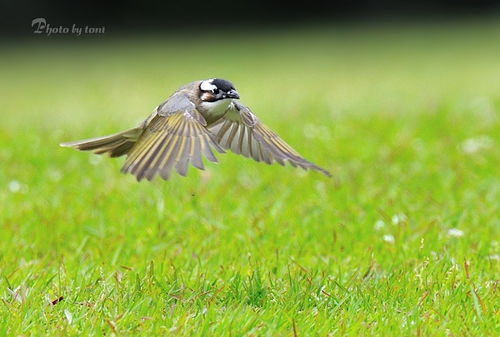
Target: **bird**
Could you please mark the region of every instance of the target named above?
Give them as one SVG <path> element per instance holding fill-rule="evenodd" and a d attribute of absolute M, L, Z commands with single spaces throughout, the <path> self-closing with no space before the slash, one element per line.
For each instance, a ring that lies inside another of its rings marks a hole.
<path fill-rule="evenodd" d="M 276 162 L 284 166 L 286 162 L 293 166 L 308 170 L 316 170 L 330 177 L 330 172 L 305 159 L 274 132 L 262 123 L 253 112 L 239 101 L 239 93 L 230 81 L 218 78 L 190 82 L 181 87 L 154 109 L 150 116 L 136 127 L 117 133 L 101 137 L 61 143 L 60 146 L 73 148 L 82 151 L 91 151 L 96 154 L 106 154 L 111 157 L 127 156 L 120 172 L 134 175 L 138 181 L 145 179 L 151 181 L 156 175 L 167 181 L 174 169 L 182 176 L 186 176 L 189 164 L 201 170 L 205 169 L 202 156 L 212 162 L 218 162 L 213 152 L 224 153 L 228 150 L 237 154 L 268 164 Z"/>

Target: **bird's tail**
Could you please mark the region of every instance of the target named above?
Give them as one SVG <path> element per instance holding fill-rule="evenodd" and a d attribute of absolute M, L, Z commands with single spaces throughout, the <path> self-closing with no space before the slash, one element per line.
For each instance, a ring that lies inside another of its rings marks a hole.
<path fill-rule="evenodd" d="M 127 154 L 136 142 L 143 130 L 142 128 L 134 128 L 122 132 L 106 136 L 82 140 L 70 142 L 62 143 L 59 146 L 66 147 L 71 147 L 81 151 L 91 151 L 96 154 L 107 154 L 111 157 L 118 157 Z"/>

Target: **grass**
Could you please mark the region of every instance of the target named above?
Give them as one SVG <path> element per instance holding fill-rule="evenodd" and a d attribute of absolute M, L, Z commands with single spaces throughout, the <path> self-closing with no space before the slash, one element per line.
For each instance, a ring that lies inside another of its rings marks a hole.
<path fill-rule="evenodd" d="M 127 335 L 160 336 L 361 336 L 497 336 L 499 327 L 499 168 L 500 52 L 498 23 L 490 21 L 428 26 L 315 28 L 262 35 L 244 34 L 218 42 L 199 36 L 178 40 L 158 36 L 98 41 L 43 39 L 37 42 L 7 45 L 0 56 L 0 163 L 0 335 L 17 336 Z M 307 158 L 333 172 L 333 178 L 280 166 L 268 166 L 231 154 L 219 155 L 220 163 L 200 172 L 191 168 L 187 179 L 175 175 L 172 180 L 136 183 L 133 177 L 119 174 L 122 159 L 113 160 L 58 147 L 59 142 L 107 134 L 136 124 L 182 83 L 216 76 L 233 80 L 244 101 L 266 123 Z"/>

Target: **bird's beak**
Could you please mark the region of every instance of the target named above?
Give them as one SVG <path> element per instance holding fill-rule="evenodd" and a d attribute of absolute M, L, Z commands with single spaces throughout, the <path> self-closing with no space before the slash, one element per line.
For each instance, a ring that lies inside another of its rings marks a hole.
<path fill-rule="evenodd" d="M 228 98 L 239 99 L 240 97 L 237 91 L 233 89 L 231 90 L 226 93 L 226 97 Z"/>

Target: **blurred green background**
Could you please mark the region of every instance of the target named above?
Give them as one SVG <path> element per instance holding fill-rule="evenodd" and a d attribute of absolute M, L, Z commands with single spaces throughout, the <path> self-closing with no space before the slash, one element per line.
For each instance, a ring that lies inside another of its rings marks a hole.
<path fill-rule="evenodd" d="M 22 42 L 4 42 L 0 55 L 0 298 L 0 335 L 170 335 L 203 336 L 410 335 L 496 335 L 498 331 L 499 227 L 499 196 L 500 22 L 491 19 L 440 23 L 319 26 L 227 33 L 222 40 L 213 34 L 139 35 L 92 39 L 41 38 Z M 183 83 L 215 76 L 233 81 L 243 101 L 269 126 L 308 159 L 334 173 L 331 180 L 317 173 L 261 164 L 233 154 L 219 155 L 220 165 L 209 164 L 205 172 L 191 168 L 187 178 L 175 175 L 169 180 L 137 183 L 133 177 L 118 173 L 124 158 L 114 160 L 58 147 L 60 142 L 103 135 L 134 126 Z"/>

